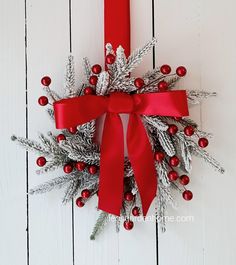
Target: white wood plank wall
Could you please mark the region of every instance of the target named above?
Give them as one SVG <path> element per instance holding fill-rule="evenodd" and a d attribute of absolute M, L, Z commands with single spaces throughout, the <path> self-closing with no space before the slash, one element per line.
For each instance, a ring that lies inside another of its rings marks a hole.
<path fill-rule="evenodd" d="M 1 107 L 0 116 L 1 136 L 0 163 L 0 265 L 126 265 L 130 264 L 147 265 L 236 265 L 235 247 L 236 239 L 236 205 L 235 201 L 236 173 L 235 111 L 236 89 L 236 76 L 235 72 L 236 58 L 235 1 L 203 0 L 131 0 L 132 49 L 139 47 L 154 36 L 158 37 L 158 44 L 155 50 L 136 71 L 137 75 L 156 65 L 167 63 L 173 66 L 184 65 L 188 68 L 188 75 L 178 86 L 182 88 L 205 89 L 218 92 L 218 97 L 208 100 L 190 111 L 192 118 L 199 122 L 202 128 L 215 133 L 208 149 L 220 160 L 226 169 L 225 175 L 220 175 L 199 160 L 194 158 L 190 186 L 194 194 L 194 200 L 188 204 L 177 195 L 176 200 L 179 204 L 178 210 L 169 209 L 169 216 L 191 217 L 193 221 L 183 222 L 168 222 L 166 234 L 161 233 L 154 222 L 138 223 L 130 233 L 122 229 L 118 235 L 115 231 L 114 224 L 110 224 L 96 241 L 90 241 L 89 236 L 98 214 L 95 208 L 98 199 L 93 199 L 84 208 L 78 209 L 73 202 L 66 206 L 61 205 L 62 190 L 39 196 L 27 196 L 28 189 L 50 178 L 55 174 L 36 176 L 35 171 L 35 154 L 25 152 L 9 140 L 12 133 L 36 139 L 38 132 L 46 132 L 53 129 L 53 125 L 49 120 L 46 113 L 37 105 L 37 99 L 42 93 L 40 82 L 41 77 L 46 74 L 52 77 L 52 87 L 58 91 L 62 91 L 65 64 L 67 56 L 71 51 L 75 57 L 77 77 L 80 78 L 82 57 L 88 56 L 92 63 L 103 63 L 103 0 L 62 0 L 58 1 L 54 0 L 0 0 L 0 75 Z"/>

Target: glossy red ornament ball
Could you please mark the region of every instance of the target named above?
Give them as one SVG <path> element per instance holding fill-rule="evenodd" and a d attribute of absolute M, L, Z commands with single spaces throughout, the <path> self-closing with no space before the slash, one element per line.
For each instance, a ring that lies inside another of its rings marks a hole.
<path fill-rule="evenodd" d="M 78 197 L 76 200 L 76 205 L 81 208 L 82 207 L 83 207 L 85 203 L 83 202 L 83 198 L 82 197 Z"/>
<path fill-rule="evenodd" d="M 78 171 L 83 171 L 86 167 L 86 163 L 81 161 L 80 161 L 76 163 L 75 166 Z"/>
<path fill-rule="evenodd" d="M 202 148 L 203 148 L 207 147 L 209 143 L 208 140 L 209 139 L 204 138 L 200 138 L 198 141 L 198 145 Z"/>
<path fill-rule="evenodd" d="M 90 197 L 91 193 L 88 189 L 83 189 L 85 190 L 82 190 L 81 194 L 82 198 L 87 199 Z"/>
<path fill-rule="evenodd" d="M 114 63 L 116 59 L 115 55 L 111 54 L 108 54 L 105 59 L 107 65 L 108 64 L 113 64 Z"/>
<path fill-rule="evenodd" d="M 170 135 L 175 135 L 178 131 L 178 127 L 174 124 L 170 124 L 168 129 L 167 130 Z"/>
<path fill-rule="evenodd" d="M 97 166 L 96 165 L 92 165 L 88 167 L 88 169 L 89 173 L 93 175 L 97 173 Z"/>
<path fill-rule="evenodd" d="M 139 89 L 141 89 L 144 85 L 145 84 L 143 79 L 141 78 L 136 78 L 134 81 L 134 85 Z"/>
<path fill-rule="evenodd" d="M 98 80 L 98 77 L 94 75 L 89 78 L 89 83 L 92 85 L 96 85 Z"/>
<path fill-rule="evenodd" d="M 171 166 L 175 167 L 179 165 L 180 161 L 178 157 L 176 156 L 174 156 L 170 158 L 169 163 Z"/>
<path fill-rule="evenodd" d="M 187 71 L 185 67 L 183 66 L 179 66 L 176 70 L 176 74 L 180 77 L 182 77 L 186 75 Z"/>
<path fill-rule="evenodd" d="M 93 88 L 91 87 L 85 87 L 84 90 L 84 94 L 87 95 L 91 95 L 95 94 L 95 92 Z"/>
<path fill-rule="evenodd" d="M 69 130 L 68 131 L 72 134 L 76 134 L 77 130 L 77 127 L 71 127 L 67 129 Z"/>
<path fill-rule="evenodd" d="M 140 214 L 140 208 L 136 206 L 132 209 L 132 212 L 133 216 L 139 216 Z"/>
<path fill-rule="evenodd" d="M 165 154 L 164 153 L 160 151 L 156 151 L 154 155 L 155 160 L 161 163 L 164 159 L 165 158 Z"/>
<path fill-rule="evenodd" d="M 63 169 L 66 174 L 68 174 L 72 172 L 73 170 L 73 166 L 71 164 L 67 164 L 65 165 L 64 165 Z"/>
<path fill-rule="evenodd" d="M 41 84 L 44 86 L 49 86 L 51 83 L 51 78 L 48 76 L 44 76 L 41 80 Z"/>
<path fill-rule="evenodd" d="M 127 230 L 132 230 L 132 229 L 134 225 L 133 221 L 129 220 L 125 220 L 123 226 L 124 224 L 124 228 Z"/>
<path fill-rule="evenodd" d="M 171 67 L 168 65 L 162 65 L 160 69 L 161 73 L 167 75 L 168 73 L 169 75 L 171 71 Z"/>
<path fill-rule="evenodd" d="M 168 179 L 171 181 L 176 181 L 178 178 L 179 177 L 177 172 L 175 171 L 170 171 L 168 174 Z"/>
<path fill-rule="evenodd" d="M 124 199 L 127 201 L 132 201 L 134 198 L 134 194 L 133 196 L 132 192 L 126 192 L 124 195 Z"/>
<path fill-rule="evenodd" d="M 183 175 L 181 176 L 180 176 L 179 180 L 180 184 L 185 185 L 187 185 L 190 181 L 189 177 L 187 175 Z"/>
<path fill-rule="evenodd" d="M 185 190 L 182 195 L 184 199 L 188 201 L 192 199 L 193 197 L 193 193 L 189 190 Z"/>
<path fill-rule="evenodd" d="M 43 167 L 46 163 L 47 162 L 45 157 L 39 157 L 36 161 L 36 162 L 39 167 Z"/>
<path fill-rule="evenodd" d="M 184 129 L 184 134 L 187 136 L 192 136 L 194 133 L 194 128 L 191 126 L 186 126 Z"/>
<path fill-rule="evenodd" d="M 102 70 L 102 67 L 98 64 L 94 65 L 92 67 L 92 72 L 95 74 L 100 74 Z"/>
<path fill-rule="evenodd" d="M 59 142 L 66 139 L 66 138 L 64 134 L 60 134 L 56 137 L 57 141 L 58 142 Z"/>
<path fill-rule="evenodd" d="M 48 98 L 46 96 L 42 96 L 40 97 L 39 97 L 38 101 L 39 105 L 44 106 L 46 106 L 48 103 Z"/>
<path fill-rule="evenodd" d="M 168 83 L 165 81 L 160 81 L 158 84 L 158 90 L 161 92 L 166 91 L 168 88 Z"/>

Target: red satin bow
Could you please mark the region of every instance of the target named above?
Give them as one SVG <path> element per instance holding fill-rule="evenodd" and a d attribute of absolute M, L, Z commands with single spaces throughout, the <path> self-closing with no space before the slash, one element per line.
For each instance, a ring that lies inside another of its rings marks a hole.
<path fill-rule="evenodd" d="M 83 124 L 97 118 L 106 112 L 106 117 L 103 132 L 101 147 L 100 169 L 99 190 L 99 209 L 119 216 L 122 205 L 124 173 L 124 140 L 122 122 L 119 113 L 130 113 L 127 132 L 127 141 L 128 155 L 133 169 L 136 182 L 140 193 L 144 217 L 146 215 L 152 201 L 156 195 L 157 185 L 157 175 L 154 162 L 153 154 L 147 134 L 140 115 L 149 115 L 170 116 L 179 117 L 188 115 L 188 110 L 186 93 L 183 89 L 178 91 L 131 95 L 123 93 L 113 93 L 109 96 L 103 96 L 87 95 L 79 97 L 60 100 L 54 103 L 56 126 L 59 129 L 72 127 Z"/>

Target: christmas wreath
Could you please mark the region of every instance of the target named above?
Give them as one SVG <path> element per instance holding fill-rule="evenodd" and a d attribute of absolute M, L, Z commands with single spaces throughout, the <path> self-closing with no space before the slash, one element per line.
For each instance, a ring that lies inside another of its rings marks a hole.
<path fill-rule="evenodd" d="M 43 77 L 41 81 L 47 96 L 41 96 L 37 102 L 42 106 L 49 106 L 46 111 L 61 132 L 56 134 L 49 132 L 47 136 L 40 134 L 40 143 L 33 140 L 12 136 L 12 140 L 16 141 L 28 150 L 36 151 L 40 155 L 36 162 L 39 167 L 38 174 L 62 168 L 65 174 L 40 185 L 30 190 L 29 194 L 35 194 L 47 192 L 57 188 L 65 188 L 64 204 L 75 198 L 77 207 L 83 207 L 90 198 L 98 195 L 98 208 L 101 212 L 91 236 L 93 240 L 108 221 L 110 215 L 116 215 L 116 226 L 118 232 L 121 218 L 124 218 L 124 229 L 131 230 L 134 225 L 133 220 L 142 214 L 146 216 L 153 199 L 157 198 L 157 210 L 158 220 L 163 231 L 165 230 L 165 211 L 168 204 L 175 206 L 172 189 L 182 192 L 183 199 L 188 201 L 193 198 L 192 192 L 186 188 L 190 180 L 189 175 L 191 168 L 191 159 L 193 155 L 201 157 L 221 173 L 225 172 L 220 165 L 205 149 L 211 134 L 202 131 L 194 121 L 188 118 L 188 105 L 199 104 L 203 99 L 217 94 L 203 91 L 187 90 L 174 90 L 175 83 L 187 73 L 186 67 L 179 66 L 173 74 L 169 65 L 163 65 L 146 73 L 141 77 L 133 77 L 132 72 L 141 62 L 144 56 L 151 52 L 156 42 L 155 38 L 142 48 L 135 51 L 130 55 L 130 11 L 129 0 L 104 0 L 105 13 L 105 34 L 106 52 L 104 69 L 98 64 L 91 66 L 88 59 L 84 59 L 84 70 L 86 79 L 81 86 L 76 86 L 73 56 L 69 55 L 66 70 L 65 95 L 61 97 L 50 88 L 51 80 L 48 76 Z M 97 118 L 104 115 L 105 119 L 101 144 L 95 140 Z M 126 138 L 128 155 L 124 156 L 124 135 L 121 116 L 122 112 L 129 116 Z"/>
<path fill-rule="evenodd" d="M 91 237 L 92 240 L 105 224 L 110 214 L 116 214 L 117 228 L 122 216 L 124 220 L 124 228 L 128 230 L 132 229 L 134 225 L 132 218 L 146 213 L 154 197 L 157 197 L 158 207 L 157 212 L 163 232 L 165 228 L 165 211 L 168 203 L 174 207 L 175 203 L 172 193 L 172 189 L 177 190 L 182 193 L 183 199 L 188 201 L 193 198 L 192 192 L 186 188 L 190 180 L 188 175 L 191 170 L 191 160 L 193 155 L 203 158 L 208 163 L 221 173 L 225 172 L 220 165 L 205 149 L 212 134 L 200 130 L 195 122 L 188 118 L 182 116 L 188 116 L 188 105 L 199 104 L 204 98 L 217 95 L 210 92 L 191 90 L 174 90 L 174 86 L 179 79 L 187 74 L 186 68 L 182 66 L 178 67 L 172 75 L 170 65 L 163 65 L 146 73 L 141 77 L 134 77 L 130 74 L 140 63 L 143 57 L 152 50 L 157 40 L 153 39 L 142 48 L 135 51 L 127 59 L 123 48 L 119 46 L 115 53 L 111 44 L 106 44 L 106 67 L 104 71 L 99 64 L 91 66 L 86 57 L 83 64 L 86 80 L 81 86 L 76 88 L 73 56 L 69 55 L 66 70 L 65 95 L 63 99 L 57 93 L 50 89 L 51 79 L 47 75 L 40 80 L 48 97 L 42 95 L 37 102 L 42 106 L 50 106 L 47 110 L 50 117 L 62 131 L 56 135 L 49 131 L 48 136 L 40 134 L 40 143 L 28 139 L 12 136 L 12 140 L 16 141 L 28 150 L 36 151 L 40 156 L 36 162 L 39 167 L 38 174 L 54 170 L 59 167 L 63 168 L 65 174 L 40 185 L 30 190 L 30 194 L 35 194 L 47 192 L 57 188 L 65 188 L 64 204 L 75 198 L 78 207 L 83 207 L 89 199 L 96 195 L 99 199 L 99 208 L 101 212 Z M 128 113 L 130 117 L 127 132 L 128 157 L 124 157 L 123 130 L 119 113 Z M 101 146 L 94 139 L 96 131 L 95 119 L 106 113 Z"/>

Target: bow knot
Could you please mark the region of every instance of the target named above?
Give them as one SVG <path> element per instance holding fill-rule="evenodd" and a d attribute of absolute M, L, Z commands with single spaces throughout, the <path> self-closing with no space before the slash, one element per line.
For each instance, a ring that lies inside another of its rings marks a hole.
<path fill-rule="evenodd" d="M 111 94 L 109 98 L 108 108 L 108 112 L 120 114 L 118 113 L 130 113 L 132 112 L 134 108 L 134 104 L 133 97 L 127 93 L 115 92 Z"/>

